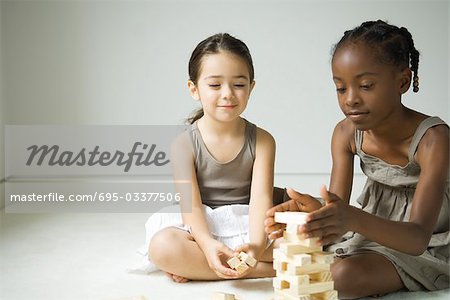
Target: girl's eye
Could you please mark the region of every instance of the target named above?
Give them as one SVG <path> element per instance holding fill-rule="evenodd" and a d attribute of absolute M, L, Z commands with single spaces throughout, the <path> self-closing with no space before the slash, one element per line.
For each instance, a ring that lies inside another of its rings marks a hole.
<path fill-rule="evenodd" d="M 364 90 L 370 90 L 373 86 L 373 84 L 363 84 L 362 86 L 361 84 L 361 88 Z"/>
<path fill-rule="evenodd" d="M 208 84 L 209 87 L 214 88 L 219 88 L 220 86 L 220 84 Z"/>
<path fill-rule="evenodd" d="M 242 88 L 245 87 L 245 84 L 235 84 L 234 86 L 238 88 Z"/>
<path fill-rule="evenodd" d="M 346 89 L 347 88 L 341 87 L 342 88 L 337 87 L 336 90 L 337 92 L 343 94 L 341 93 L 345 93 Z"/>

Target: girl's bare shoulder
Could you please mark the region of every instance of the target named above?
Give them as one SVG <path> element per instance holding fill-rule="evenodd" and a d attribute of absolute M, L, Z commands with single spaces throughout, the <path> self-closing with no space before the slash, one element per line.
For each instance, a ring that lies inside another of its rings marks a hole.
<path fill-rule="evenodd" d="M 351 150 L 352 153 L 355 153 L 355 129 L 356 129 L 354 125 L 351 121 L 346 118 L 337 123 L 334 130 L 333 135 L 333 145 L 340 145 Z"/>
<path fill-rule="evenodd" d="M 258 127 L 256 127 L 256 136 L 257 144 L 262 144 L 275 146 L 275 140 L 271 134 L 269 132 L 262 128 Z"/>
<path fill-rule="evenodd" d="M 423 136 L 419 143 L 418 152 L 429 151 L 437 151 L 441 150 L 444 151 L 448 151 L 449 147 L 449 141 L 450 133 L 448 125 L 444 124 L 434 126 L 428 129 Z"/>

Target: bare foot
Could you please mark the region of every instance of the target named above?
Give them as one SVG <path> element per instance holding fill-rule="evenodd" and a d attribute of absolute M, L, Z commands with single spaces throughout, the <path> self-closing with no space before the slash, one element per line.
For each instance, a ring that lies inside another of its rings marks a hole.
<path fill-rule="evenodd" d="M 190 280 L 181 276 L 176 275 L 171 273 L 165 272 L 166 276 L 173 280 L 174 282 L 181 283 L 185 283 L 189 281 L 190 281 Z"/>

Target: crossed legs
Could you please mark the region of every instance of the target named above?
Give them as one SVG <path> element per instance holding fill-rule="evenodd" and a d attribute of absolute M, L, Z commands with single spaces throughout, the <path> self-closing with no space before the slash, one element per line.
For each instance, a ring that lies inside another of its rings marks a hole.
<path fill-rule="evenodd" d="M 223 280 L 223 278 L 218 277 L 210 268 L 203 252 L 193 238 L 189 233 L 174 227 L 169 227 L 158 232 L 152 239 L 149 246 L 149 257 L 156 266 L 170 275 L 174 281 L 180 282 L 184 282 L 188 279 L 193 280 Z M 272 267 L 272 262 L 271 258 L 272 248 L 268 248 L 257 266 L 248 273 L 245 278 L 269 277 L 274 276 L 275 272 Z M 268 262 L 265 262 L 266 258 Z"/>

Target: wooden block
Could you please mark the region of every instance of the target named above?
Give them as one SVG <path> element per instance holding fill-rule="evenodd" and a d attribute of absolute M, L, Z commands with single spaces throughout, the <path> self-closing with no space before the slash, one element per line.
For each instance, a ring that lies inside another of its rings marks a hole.
<path fill-rule="evenodd" d="M 322 293 L 331 290 L 333 290 L 334 286 L 334 282 L 332 281 L 328 281 L 330 282 L 324 282 L 310 283 L 309 285 L 305 285 L 295 286 L 291 285 L 289 289 L 290 292 L 296 295 L 299 294 L 303 295 L 306 294 L 311 294 Z"/>
<path fill-rule="evenodd" d="M 301 254 L 295 254 L 291 256 L 288 256 L 283 253 L 280 249 L 274 249 L 273 252 L 273 259 L 297 266 L 301 266 L 309 264 L 313 263 L 312 262 L 312 258 L 310 254 L 305 254 L 307 253 Z"/>
<path fill-rule="evenodd" d="M 325 272 L 313 273 L 309 274 L 309 277 L 311 281 L 316 282 L 320 282 L 333 281 L 331 272 L 327 271 Z"/>
<path fill-rule="evenodd" d="M 288 289 L 290 287 L 290 283 L 288 281 L 281 279 L 283 278 L 278 277 L 274 277 L 273 280 L 273 287 L 277 289 Z"/>
<path fill-rule="evenodd" d="M 215 292 L 212 299 L 215 300 L 236 300 L 234 294 L 230 294 L 221 292 Z"/>
<path fill-rule="evenodd" d="M 310 283 L 310 276 L 308 275 L 290 275 L 285 273 L 277 272 L 277 277 L 274 277 L 283 281 L 288 282 L 290 286 L 293 285 L 293 286 L 306 285 Z"/>
<path fill-rule="evenodd" d="M 256 265 L 257 261 L 256 259 L 244 252 L 240 252 L 238 256 L 240 260 L 246 262 L 249 266 L 254 267 Z"/>
<path fill-rule="evenodd" d="M 328 264 L 321 264 L 313 263 L 315 264 L 311 264 L 302 266 L 297 266 L 290 264 L 287 265 L 287 268 L 286 273 L 292 275 L 297 275 L 310 274 L 314 273 L 330 271 L 330 265 Z"/>
<path fill-rule="evenodd" d="M 279 249 L 285 254 L 289 256 L 291 256 L 295 254 L 299 254 L 317 252 L 323 251 L 321 246 L 308 247 L 298 244 L 299 243 L 282 242 Z"/>
<path fill-rule="evenodd" d="M 283 233 L 283 237 L 285 241 L 290 242 L 297 243 L 306 247 L 316 247 L 320 246 L 318 243 L 319 238 L 307 238 L 305 239 L 301 237 L 301 235 L 296 234 L 285 231 Z"/>
<path fill-rule="evenodd" d="M 233 269 L 235 269 L 241 262 L 241 261 L 238 257 L 234 256 L 235 257 L 231 257 L 227 262 L 228 265 Z"/>
<path fill-rule="evenodd" d="M 328 252 L 320 251 L 321 252 L 317 252 L 311 253 L 313 263 L 314 262 L 319 263 L 323 263 L 332 264 L 334 261 L 334 255 L 332 252 Z"/>
<path fill-rule="evenodd" d="M 274 218 L 275 222 L 279 223 L 290 224 L 302 224 L 306 223 L 306 218 L 308 214 L 309 213 L 301 212 L 276 212 Z"/>
<path fill-rule="evenodd" d="M 285 231 L 291 234 L 298 234 L 298 226 L 300 225 L 296 224 L 293 224 L 291 223 L 286 225 Z"/>
<path fill-rule="evenodd" d="M 275 289 L 275 293 L 278 297 L 278 295 L 284 297 L 285 300 L 311 300 L 311 296 L 309 295 L 294 295 L 290 293 L 288 289 Z"/>
<path fill-rule="evenodd" d="M 331 290 L 329 291 L 328 291 L 321 293 L 314 294 L 313 297 L 314 300 L 338 300 L 338 292 L 335 290 Z"/>
<path fill-rule="evenodd" d="M 281 272 L 287 271 L 287 262 L 286 262 L 279 260 L 274 260 L 273 263 L 273 269 Z"/>
<path fill-rule="evenodd" d="M 292 256 L 293 258 L 293 264 L 297 266 L 304 266 L 312 263 L 311 255 L 307 254 L 296 254 Z"/>
<path fill-rule="evenodd" d="M 242 262 L 235 267 L 235 268 L 237 272 L 241 274 L 248 270 L 249 268 L 249 267 L 245 262 L 241 261 Z"/>

